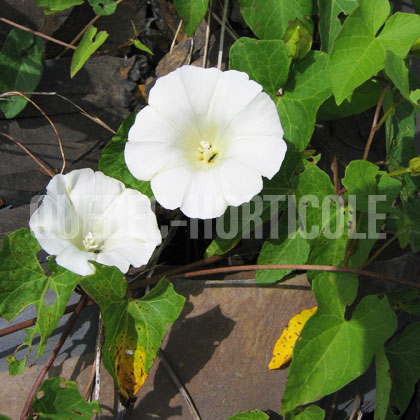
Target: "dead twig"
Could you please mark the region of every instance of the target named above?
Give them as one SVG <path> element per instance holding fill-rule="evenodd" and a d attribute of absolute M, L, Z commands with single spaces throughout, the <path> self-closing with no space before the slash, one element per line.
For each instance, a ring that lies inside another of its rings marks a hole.
<path fill-rule="evenodd" d="M 198 412 L 192 399 L 184 385 L 180 381 L 166 357 L 165 352 L 161 349 L 158 350 L 158 355 L 165 369 L 173 382 L 176 386 L 183 397 L 187 403 L 189 409 L 192 416 L 195 420 L 201 420 L 200 414 Z"/>
<path fill-rule="evenodd" d="M 66 161 L 62 144 L 62 141 L 57 129 L 52 121 L 44 111 L 33 101 L 27 96 L 23 93 L 18 91 L 12 91 L 1 94 L 0 97 L 13 96 L 17 95 L 22 97 L 25 99 L 35 107 L 47 120 L 51 126 L 57 138 L 62 159 L 63 162 L 61 171 L 59 172 L 62 174 L 64 170 L 66 165 Z"/>
<path fill-rule="evenodd" d="M 21 330 L 32 326 L 36 324 L 37 319 L 36 317 L 26 321 L 10 326 L 0 330 L 0 338 L 4 336 L 8 335 Z M 73 304 L 66 307 L 64 312 L 63 315 L 73 312 L 76 308 L 78 304 Z M 84 307 L 87 307 L 92 305 L 96 303 L 95 302 L 89 299 L 86 302 Z"/>
<path fill-rule="evenodd" d="M 163 277 L 164 277 L 170 280 L 174 279 L 191 278 L 224 273 L 245 271 L 266 270 L 286 269 L 291 270 L 314 271 L 323 271 L 337 273 L 346 273 L 359 275 L 379 279 L 385 281 L 418 289 L 420 289 L 420 284 L 391 276 L 364 270 L 359 268 L 353 268 L 338 266 L 321 265 L 299 264 L 276 264 L 274 265 L 242 265 L 214 268 L 189 272 L 185 272 L 182 274 L 164 275 L 154 276 L 149 279 L 145 279 L 140 283 L 136 285 L 136 288 L 156 283 Z"/>
<path fill-rule="evenodd" d="M 333 174 L 334 186 L 335 194 L 338 195 L 339 195 L 340 187 L 340 182 L 338 174 L 338 169 L 337 158 L 335 154 L 334 154 L 332 162 L 332 170 Z"/>
<path fill-rule="evenodd" d="M 224 4 L 222 21 L 219 47 L 218 56 L 217 67 L 220 71 L 221 70 L 223 54 L 224 38 L 224 37 L 226 26 L 227 15 L 229 0 L 225 0 Z"/>
<path fill-rule="evenodd" d="M 230 26 L 227 21 L 226 24 L 226 32 L 231 36 L 234 41 L 235 41 L 240 38 L 239 37 L 230 27 Z M 212 16 L 215 20 L 215 21 L 221 25 L 222 25 L 222 21 L 217 14 L 213 12 L 212 15 Z"/>
<path fill-rule="evenodd" d="M 56 39 L 47 35 L 42 33 L 43 32 L 36 31 L 16 23 L 10 20 L 3 17 L 0 17 L 0 21 L 30 33 L 43 38 L 47 40 L 74 50 L 76 49 L 76 47 L 72 45 Z"/>
<path fill-rule="evenodd" d="M 54 178 L 55 174 L 52 170 L 49 169 L 34 155 L 32 153 L 27 147 L 22 144 L 16 139 L 10 135 L 5 133 L 0 132 L 0 135 L 10 140 L 14 143 L 19 147 L 27 154 L 38 164 L 41 169 L 42 172 Z"/>
<path fill-rule="evenodd" d="M 176 44 L 176 41 L 182 26 L 183 20 L 181 19 L 179 23 L 175 34 L 170 47 L 169 54 L 171 54 Z"/>
<path fill-rule="evenodd" d="M 20 420 L 25 420 L 28 418 L 31 408 L 33 398 L 39 386 L 40 386 L 48 371 L 48 370 L 54 361 L 64 343 L 71 331 L 84 305 L 88 295 L 83 294 L 80 299 L 71 317 L 67 323 L 66 328 L 61 337 L 59 341 L 53 350 L 49 358 L 41 370 L 37 378 L 34 383 L 25 403 L 25 405 L 21 415 Z"/>
<path fill-rule="evenodd" d="M 378 121 L 380 112 L 385 96 L 385 95 L 389 88 L 389 83 L 383 90 L 377 104 L 371 128 L 367 142 L 365 147 L 363 156 L 363 160 L 366 160 L 373 140 L 374 135 L 378 128 Z"/>
<path fill-rule="evenodd" d="M 209 3 L 207 20 L 206 25 L 205 43 L 204 47 L 203 58 L 202 68 L 206 68 L 207 64 L 207 60 L 208 50 L 210 35 L 210 28 L 212 12 L 212 6 L 213 0 L 210 0 Z"/>

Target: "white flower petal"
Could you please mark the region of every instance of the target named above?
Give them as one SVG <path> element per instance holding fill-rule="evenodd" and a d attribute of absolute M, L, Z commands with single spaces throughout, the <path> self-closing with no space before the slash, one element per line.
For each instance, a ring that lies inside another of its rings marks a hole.
<path fill-rule="evenodd" d="M 47 186 L 47 192 L 49 197 L 55 197 L 60 196 L 67 195 L 68 190 L 67 188 L 67 184 L 65 176 L 61 174 L 57 174 L 57 175 L 53 177 Z"/>
<path fill-rule="evenodd" d="M 286 152 L 286 146 L 284 142 L 279 142 L 279 138 L 269 137 L 253 138 L 251 137 L 230 145 L 229 150 L 226 154 L 226 159 L 240 162 L 251 169 L 255 169 L 262 175 L 270 179 L 278 172 Z"/>
<path fill-rule="evenodd" d="M 69 245 L 68 247 L 63 250 L 56 256 L 56 260 L 57 264 L 79 275 L 84 276 L 94 274 L 95 270 L 94 266 L 87 260 L 96 260 L 96 255 L 92 253 L 83 251 L 79 249 L 73 245 Z"/>
<path fill-rule="evenodd" d="M 149 94 L 149 105 L 179 127 L 184 127 L 190 124 L 194 115 L 200 115 L 204 116 L 207 111 L 219 78 L 223 73 L 216 69 L 204 69 L 199 67 L 189 66 L 183 66 L 165 76 L 158 79 Z"/>
<path fill-rule="evenodd" d="M 140 241 L 135 239 L 124 239 L 126 240 L 112 242 L 107 248 L 106 252 L 99 254 L 97 261 L 100 263 L 108 265 L 116 265 L 123 273 L 127 272 L 130 264 L 134 267 L 139 267 L 146 264 L 150 258 L 156 246 L 156 245 L 149 242 Z"/>
<path fill-rule="evenodd" d="M 117 195 L 121 193 L 125 188 L 121 182 L 115 179 L 105 175 L 101 172 L 95 172 L 88 168 L 73 171 L 65 175 L 67 185 L 69 190 L 68 195 L 78 213 L 80 218 L 85 221 L 85 225 L 84 229 L 89 231 L 91 229 L 90 224 L 96 218 L 100 217 L 113 201 Z"/>
<path fill-rule="evenodd" d="M 181 211 L 190 218 L 195 218 L 208 219 L 217 217 L 223 214 L 227 207 L 226 201 L 224 198 L 221 183 L 217 171 L 209 169 L 198 171 L 191 177 L 181 206 Z"/>
<path fill-rule="evenodd" d="M 221 184 L 224 196 L 228 204 L 234 206 L 238 206 L 251 200 L 254 196 L 260 192 L 263 186 L 261 175 L 257 170 L 237 162 L 231 160 L 225 162 L 218 168 L 220 176 L 222 180 Z"/>
<path fill-rule="evenodd" d="M 145 141 L 150 142 L 154 141 L 161 142 L 172 143 L 175 138 L 182 136 L 183 132 L 178 129 L 166 118 L 154 108 L 150 106 L 145 106 L 137 115 L 134 123 L 130 129 L 128 135 L 128 142 L 140 142 Z"/>
<path fill-rule="evenodd" d="M 30 228 L 34 233 L 44 250 L 51 254 L 55 255 L 67 246 L 68 241 L 74 240 L 79 236 L 81 225 L 79 218 L 67 195 L 60 195 L 55 197 L 45 196 L 41 205 L 34 213 L 31 217 L 29 224 Z"/>
<path fill-rule="evenodd" d="M 94 232 L 102 233 L 105 246 L 105 250 L 108 250 L 108 246 L 117 240 L 126 239 L 135 239 L 145 241 L 149 241 L 155 245 L 159 244 L 161 240 L 160 232 L 157 225 L 156 218 L 151 209 L 151 205 L 150 201 L 146 196 L 135 190 L 127 189 L 117 197 L 113 203 L 104 214 L 102 220 L 93 228 Z"/>
<path fill-rule="evenodd" d="M 110 266 L 116 266 L 122 273 L 126 273 L 128 271 L 130 263 L 126 258 L 124 253 L 125 249 L 121 248 L 122 249 L 112 249 L 108 252 L 104 252 L 98 255 L 97 260 L 99 263 Z"/>
<path fill-rule="evenodd" d="M 261 92 L 232 120 L 228 127 L 229 135 L 231 140 L 226 154 L 226 159 L 234 159 L 260 171 L 261 174 L 271 179 L 279 170 L 287 149 L 287 146 L 283 139 L 283 131 L 280 123 L 275 105 L 267 94 Z"/>
<path fill-rule="evenodd" d="M 106 210 L 121 193 L 125 191 L 125 187 L 123 183 L 111 177 L 107 176 L 99 171 L 94 172 L 95 178 L 95 183 L 94 190 L 92 195 L 93 203 L 91 210 L 93 215 L 97 216 L 103 214 Z"/>
<path fill-rule="evenodd" d="M 208 68 L 208 69 L 192 66 L 183 66 L 175 71 L 182 83 L 194 114 L 200 118 L 204 118 L 207 114 L 211 102 L 220 79 L 224 73 L 216 68 Z"/>
<path fill-rule="evenodd" d="M 141 180 L 150 180 L 159 172 L 177 165 L 185 160 L 180 150 L 162 142 L 151 142 L 146 141 L 142 142 L 127 142 L 125 149 L 125 160 L 128 168 L 134 177 Z M 155 130 L 160 130 L 157 126 Z"/>
<path fill-rule="evenodd" d="M 210 104 L 207 120 L 212 123 L 223 127 L 228 123 L 242 110 L 262 91 L 262 87 L 257 83 L 249 79 L 246 73 L 231 70 L 222 73 L 220 77 Z"/>
<path fill-rule="evenodd" d="M 187 165 L 180 166 L 161 172 L 154 177 L 151 182 L 152 190 L 157 201 L 164 207 L 172 210 L 181 206 L 187 188 L 191 180 L 195 175 L 189 170 Z"/>
<path fill-rule="evenodd" d="M 236 137 L 247 136 L 267 136 L 278 137 L 279 139 L 283 139 L 283 132 L 275 104 L 265 92 L 260 92 L 232 119 L 229 125 L 229 134 L 234 142 Z"/>

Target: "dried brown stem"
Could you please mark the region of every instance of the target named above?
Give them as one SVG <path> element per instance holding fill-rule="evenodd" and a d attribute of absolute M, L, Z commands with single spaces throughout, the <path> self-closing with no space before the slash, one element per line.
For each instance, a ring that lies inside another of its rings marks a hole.
<path fill-rule="evenodd" d="M 172 277 L 177 275 L 202 266 L 209 265 L 227 258 L 228 255 L 217 255 L 210 257 L 188 264 L 184 266 L 175 268 L 168 271 L 162 274 L 155 275 L 147 279 L 142 280 L 128 285 L 128 289 L 137 289 L 149 285 L 156 284 L 163 277 L 167 278 Z"/>
<path fill-rule="evenodd" d="M 55 174 L 52 170 L 49 169 L 34 155 L 32 153 L 27 147 L 22 144 L 16 139 L 10 135 L 5 133 L 0 132 L 0 135 L 10 140 L 18 146 L 34 160 L 40 167 L 42 172 L 54 178 Z"/>
<path fill-rule="evenodd" d="M 418 289 L 420 289 L 420 284 L 390 276 L 364 270 L 357 268 L 323 265 L 293 264 L 278 264 L 274 265 L 248 265 L 224 267 L 188 272 L 181 274 L 177 274 L 165 275 L 165 278 L 170 279 L 184 279 L 223 273 L 243 271 L 267 270 L 284 269 L 310 271 L 322 271 L 340 273 L 347 273 L 365 276 L 382 280 Z M 138 287 L 148 284 L 156 284 L 164 275 L 160 275 L 159 278 L 153 277 L 142 282 Z"/>
<path fill-rule="evenodd" d="M 0 330 L 0 338 L 4 336 L 8 335 L 21 330 L 32 326 L 36 324 L 37 319 L 36 317 L 26 321 L 16 324 Z M 73 304 L 66 307 L 64 312 L 63 315 L 66 314 L 73 312 L 77 306 L 77 304 Z M 85 307 L 93 305 L 95 303 L 91 300 L 87 300 L 85 306 Z"/>
<path fill-rule="evenodd" d="M 52 352 L 49 358 L 41 370 L 37 378 L 34 383 L 32 388 L 28 396 L 23 410 L 21 415 L 20 420 L 25 420 L 28 418 L 30 410 L 31 410 L 32 400 L 38 388 L 41 384 L 49 369 L 59 352 L 64 343 L 71 331 L 84 305 L 88 295 L 83 294 L 81 297 L 71 317 L 67 323 L 66 328 L 61 337 L 59 341 Z"/>
<path fill-rule="evenodd" d="M 363 156 L 363 160 L 367 159 L 374 135 L 378 128 L 378 121 L 380 112 L 385 96 L 385 95 L 389 88 L 388 84 L 383 90 L 377 104 L 370 132 L 365 148 Z"/>
<path fill-rule="evenodd" d="M 72 45 L 56 39 L 47 35 L 42 33 L 43 32 L 36 31 L 16 23 L 10 20 L 3 17 L 0 17 L 0 21 L 20 29 L 31 33 L 37 36 L 39 36 L 47 40 L 74 50 L 76 49 L 76 47 Z"/>
<path fill-rule="evenodd" d="M 201 420 L 200 415 L 192 399 L 184 385 L 180 381 L 168 360 L 163 350 L 159 348 L 158 355 L 163 365 L 171 379 L 185 400 L 190 411 L 190 413 L 194 420 Z"/>
<path fill-rule="evenodd" d="M 212 6 L 213 0 L 210 0 L 209 2 L 207 19 L 206 26 L 205 42 L 203 56 L 203 60 L 202 67 L 206 69 L 207 63 L 208 50 L 209 44 L 210 34 L 210 30 L 212 11 Z"/>
<path fill-rule="evenodd" d="M 62 141 L 57 129 L 52 121 L 44 111 L 33 101 L 27 96 L 23 93 L 18 91 L 12 91 L 1 94 L 0 97 L 12 96 L 17 95 L 22 97 L 25 99 L 35 107 L 47 120 L 50 124 L 54 131 L 58 141 L 59 147 L 63 162 L 62 167 L 60 173 L 63 173 L 64 170 L 66 165 L 66 161 L 62 144 Z"/>
<path fill-rule="evenodd" d="M 226 26 L 227 16 L 228 6 L 229 0 L 225 0 L 223 10 L 220 38 L 218 55 L 217 66 L 218 69 L 221 70 L 223 54 L 224 42 L 224 37 Z"/>
<path fill-rule="evenodd" d="M 334 154 L 332 162 L 332 170 L 333 174 L 334 186 L 335 194 L 338 195 L 339 195 L 340 187 L 340 182 L 338 174 L 338 169 L 337 158 L 335 154 Z"/>
<path fill-rule="evenodd" d="M 308 271 L 318 271 L 350 273 L 378 279 L 418 289 L 420 289 L 420 284 L 390 276 L 364 270 L 360 268 L 353 268 L 336 266 L 320 265 L 292 264 L 264 265 L 249 265 L 222 267 L 196 271 L 187 271 L 198 267 L 220 261 L 226 257 L 226 255 L 218 255 L 201 260 L 184 266 L 169 270 L 165 273 L 159 274 L 143 280 L 137 283 L 129 284 L 127 289 L 136 289 L 157 283 L 164 277 L 170 280 L 177 279 L 185 279 L 215 274 L 244 271 L 284 269 Z M 0 331 L 0 337 L 10 334 L 35 324 L 36 318 L 8 327 Z M 72 312 L 76 305 L 70 305 L 65 310 L 65 314 Z M 92 300 L 88 300 L 86 306 L 94 304 Z"/>

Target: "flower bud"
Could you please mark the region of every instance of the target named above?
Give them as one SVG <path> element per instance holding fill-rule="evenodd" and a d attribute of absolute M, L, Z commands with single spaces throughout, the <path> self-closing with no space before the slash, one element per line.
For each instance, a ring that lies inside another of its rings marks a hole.
<path fill-rule="evenodd" d="M 295 21 L 290 21 L 289 25 L 283 38 L 285 43 L 288 56 L 297 59 L 303 58 L 310 50 L 312 45 L 312 36 L 310 31 L 306 25 L 298 19 L 293 20 Z"/>
<path fill-rule="evenodd" d="M 420 156 L 416 156 L 418 157 L 412 158 L 409 162 L 409 166 L 408 166 L 411 176 L 420 176 Z"/>

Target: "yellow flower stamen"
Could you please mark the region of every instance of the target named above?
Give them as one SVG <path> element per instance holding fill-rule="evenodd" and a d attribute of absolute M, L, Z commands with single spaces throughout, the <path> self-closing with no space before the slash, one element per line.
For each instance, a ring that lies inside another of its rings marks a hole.
<path fill-rule="evenodd" d="M 93 252 L 97 254 L 101 252 L 100 245 L 95 242 L 95 239 L 92 233 L 90 231 L 85 237 L 83 240 L 83 245 L 86 251 L 91 252 Z"/>
<path fill-rule="evenodd" d="M 217 154 L 210 143 L 206 141 L 202 140 L 201 142 L 200 140 L 200 145 L 197 149 L 200 153 L 200 160 L 204 160 L 208 163 L 212 162 L 217 155 Z"/>

